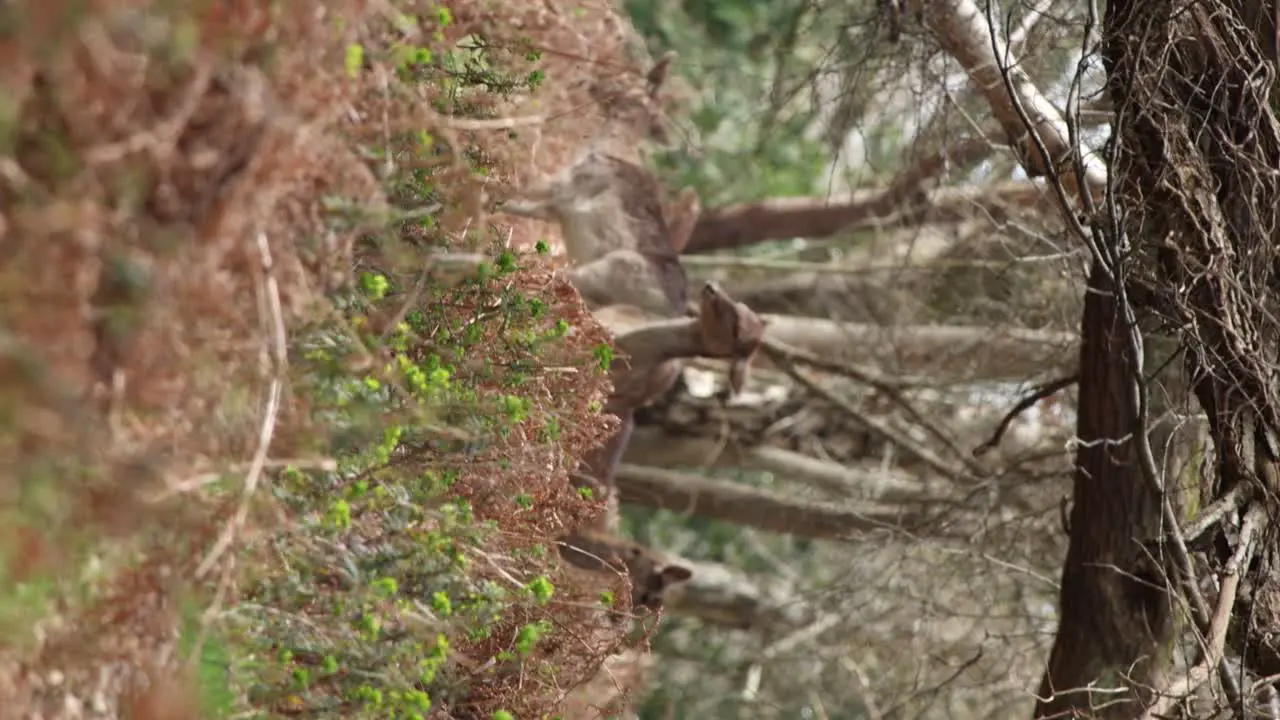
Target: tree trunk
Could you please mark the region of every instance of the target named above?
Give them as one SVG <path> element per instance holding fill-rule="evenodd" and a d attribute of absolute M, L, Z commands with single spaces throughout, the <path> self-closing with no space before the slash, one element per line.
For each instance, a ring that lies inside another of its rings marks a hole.
<path fill-rule="evenodd" d="M 1132 100 L 1119 147 L 1125 182 L 1122 191 L 1138 211 L 1133 219 L 1149 237 L 1165 240 L 1158 256 L 1162 285 L 1169 289 L 1170 317 L 1182 331 L 1193 388 L 1209 419 L 1217 470 L 1200 492 L 1207 504 L 1238 488 L 1269 499 L 1271 522 L 1275 522 L 1275 499 L 1280 490 L 1277 391 L 1274 369 L 1280 349 L 1280 327 L 1277 322 L 1275 246 L 1280 219 L 1280 132 L 1271 97 L 1275 84 L 1275 3 L 1256 0 L 1228 0 L 1188 6 L 1127 2 L 1109 8 L 1114 37 L 1107 55 L 1115 97 L 1125 89 Z M 1267 677 L 1276 671 L 1274 650 L 1266 645 L 1278 632 L 1274 580 L 1268 577 L 1275 562 L 1274 536 L 1262 556 L 1241 581 L 1246 588 L 1234 612 L 1247 619 L 1248 632 L 1233 633 L 1231 653 L 1241 655 L 1252 671 Z M 1218 562 L 1236 551 L 1220 536 Z M 1170 39 L 1158 45 L 1142 38 Z"/>
<path fill-rule="evenodd" d="M 1104 55 L 1111 97 L 1117 109 L 1114 136 L 1118 195 L 1127 212 L 1121 226 L 1134 267 L 1156 290 L 1147 299 L 1181 337 L 1192 386 L 1208 417 L 1216 460 L 1215 475 L 1200 481 L 1203 502 L 1214 502 L 1229 488 L 1263 485 L 1275 497 L 1277 413 L 1273 372 L 1277 350 L 1275 239 L 1280 222 L 1280 130 L 1271 107 L 1274 44 L 1260 49 L 1257 19 L 1275 12 L 1270 3 L 1112 0 L 1107 9 Z M 1125 436 L 1133 419 L 1124 395 L 1123 330 L 1114 299 L 1091 293 L 1086 302 L 1080 409 L 1080 435 L 1071 544 L 1063 574 L 1061 621 L 1035 717 L 1138 717 L 1145 703 L 1123 702 L 1099 709 L 1107 699 L 1142 700 L 1165 689 L 1160 681 L 1175 637 L 1166 581 L 1143 563 L 1136 540 L 1155 541 L 1159 506 L 1153 482 L 1143 482 L 1128 442 L 1109 449 L 1092 441 Z M 1202 597 L 1189 604 L 1203 633 L 1210 615 Z M 1101 288 L 1108 277 L 1095 262 L 1091 287 Z M 1209 652 L 1212 671 L 1223 653 L 1220 646 Z M 1123 692 L 1107 696 L 1102 688 L 1123 685 Z M 1260 582 L 1256 566 L 1244 581 Z M 1276 632 L 1274 626 L 1256 629 L 1259 635 Z M 1069 694 L 1092 682 L 1098 687 Z M 1162 535 L 1180 532 L 1166 525 Z"/>
<path fill-rule="evenodd" d="M 1129 396 L 1131 358 L 1127 328 L 1106 270 L 1096 261 L 1091 271 L 1083 317 L 1076 462 L 1070 523 L 1070 541 L 1061 581 L 1059 627 L 1037 703 L 1035 718 L 1124 718 L 1139 715 L 1137 688 L 1150 687 L 1159 675 L 1174 630 L 1161 571 L 1150 563 L 1143 542 L 1159 531 L 1160 498 L 1141 473 L 1130 436 L 1135 424 Z"/>

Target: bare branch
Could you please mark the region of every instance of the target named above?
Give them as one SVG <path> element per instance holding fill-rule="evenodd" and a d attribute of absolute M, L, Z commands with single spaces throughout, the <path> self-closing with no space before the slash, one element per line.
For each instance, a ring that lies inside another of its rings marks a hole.
<path fill-rule="evenodd" d="M 1079 338 L 1076 333 L 968 326 L 903 326 L 895 327 L 837 322 L 815 318 L 765 314 L 765 342 L 778 342 L 836 362 L 876 367 L 882 372 L 934 377 L 940 385 L 959 377 L 970 383 L 979 380 L 1023 380 L 1073 372 L 1076 368 Z"/>
<path fill-rule="evenodd" d="M 1087 164 L 1084 178 L 1076 177 L 1072 161 L 1079 149 L 1071 145 L 1069 131 L 1060 113 L 1032 82 L 1022 69 L 1015 67 L 1007 70 L 1008 82 L 1001 68 L 1010 64 L 1004 40 L 994 33 L 975 0 L 908 0 L 908 7 L 922 17 L 925 24 L 948 54 L 955 58 L 987 101 L 1008 137 L 1019 147 L 1023 166 L 1031 177 L 1053 176 L 1053 168 L 1060 168 L 1063 181 L 1073 197 L 1080 197 L 1082 188 L 1088 188 L 1090 195 L 1099 203 L 1106 186 L 1105 170 L 1095 161 Z M 1018 110 L 1019 105 L 1025 110 L 1033 130 L 1048 153 L 1049 158 L 1043 158 L 1028 137 L 1026 124 Z M 1012 84 L 1013 98 L 1007 87 Z"/>
<path fill-rule="evenodd" d="M 1234 609 L 1242 573 L 1246 570 L 1253 551 L 1255 537 L 1267 524 L 1266 510 L 1261 503 L 1251 506 L 1242 523 L 1238 546 L 1221 573 L 1221 586 L 1205 642 L 1204 657 L 1201 663 L 1189 670 L 1152 705 L 1142 716 L 1142 720 L 1154 720 L 1167 715 L 1178 701 L 1206 682 L 1213 673 L 1217 671 L 1223 659 L 1227 632 Z"/>
<path fill-rule="evenodd" d="M 1038 385 L 1026 396 L 1019 401 L 1002 419 L 990 438 L 972 451 L 975 457 L 980 457 L 996 447 L 1012 422 L 1023 412 L 1042 400 L 1062 390 L 1079 381 L 1079 374 L 1075 374 Z"/>
<path fill-rule="evenodd" d="M 944 476 L 953 479 L 958 479 L 970 474 L 981 476 L 986 473 L 982 468 L 971 462 L 967 462 L 965 467 L 956 466 L 945 461 L 930 449 L 878 418 L 874 418 L 863 412 L 845 399 L 831 392 L 802 372 L 793 368 L 786 368 L 787 373 L 811 392 L 825 399 L 856 419 L 861 424 Z"/>
<path fill-rule="evenodd" d="M 819 238 L 839 233 L 876 228 L 891 228 L 941 222 L 956 222 L 982 215 L 1005 219 L 1013 212 L 1056 212 L 1055 199 L 1038 184 L 1022 181 L 982 187 L 943 188 L 924 193 L 914 184 L 895 185 L 887 189 L 860 190 L 843 197 L 821 198 L 774 198 L 759 202 L 727 206 L 703 211 L 686 246 L 686 253 L 701 253 L 747 246 L 766 241 L 798 237 Z"/>
<path fill-rule="evenodd" d="M 803 500 L 795 497 L 723 480 L 623 464 L 618 467 L 615 479 L 622 501 L 692 514 L 776 532 L 814 538 L 848 539 L 862 533 L 893 528 L 920 518 L 902 508 L 875 502 L 863 502 L 834 504 Z"/>

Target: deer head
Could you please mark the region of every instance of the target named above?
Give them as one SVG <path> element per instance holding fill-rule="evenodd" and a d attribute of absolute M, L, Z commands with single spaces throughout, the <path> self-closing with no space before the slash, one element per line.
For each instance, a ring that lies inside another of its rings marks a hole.
<path fill-rule="evenodd" d="M 568 255 L 576 262 L 583 263 L 598 259 L 609 252 L 622 249 L 656 251 L 670 249 L 662 202 L 662 188 L 650 171 L 615 156 L 592 149 L 561 172 L 525 187 L 499 206 L 504 212 L 558 222 L 561 226 Z"/>
<path fill-rule="evenodd" d="M 596 573 L 610 573 L 627 572 L 631 587 L 631 604 L 633 609 L 660 610 L 666 591 L 675 584 L 689 580 L 693 572 L 684 566 L 667 562 L 651 549 L 602 532 L 579 530 L 560 538 L 560 554 L 569 563 L 581 569 Z"/>
<path fill-rule="evenodd" d="M 572 280 L 590 309 L 618 303 L 634 305 L 664 316 L 683 313 L 689 282 L 677 255 L 690 236 L 700 208 L 696 193 L 687 187 L 671 204 L 666 203 L 662 186 L 650 170 L 615 156 L 592 150 L 559 174 L 528 186 L 500 206 L 508 213 L 556 221 L 560 225 L 567 253 L 574 266 Z"/>
<path fill-rule="evenodd" d="M 708 282 L 701 289 L 699 317 L 657 319 L 636 308 L 617 306 L 602 308 L 595 313 L 597 319 L 614 333 L 620 356 L 612 366 L 616 403 L 637 407 L 647 404 L 666 392 L 679 374 L 681 360 L 694 357 L 707 357 L 731 360 L 730 386 L 734 393 L 742 391 L 751 361 L 763 342 L 765 322 L 743 303 L 736 302 L 714 282 Z"/>
<path fill-rule="evenodd" d="M 763 341 L 765 322 L 745 304 L 735 301 L 714 282 L 706 282 L 701 291 L 699 322 L 706 356 L 732 359 L 729 381 L 734 394 L 739 393 L 743 389 L 750 364 Z"/>

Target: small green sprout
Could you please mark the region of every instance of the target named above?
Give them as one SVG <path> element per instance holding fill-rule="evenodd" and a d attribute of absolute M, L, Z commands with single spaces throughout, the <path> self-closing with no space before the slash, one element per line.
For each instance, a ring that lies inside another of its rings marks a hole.
<path fill-rule="evenodd" d="M 372 588 L 375 594 L 381 597 L 393 597 L 398 591 L 398 582 L 393 578 L 385 577 L 375 580 L 372 584 Z"/>
<path fill-rule="evenodd" d="M 518 631 L 515 643 L 517 651 L 522 655 L 527 656 L 531 653 L 534 647 L 541 637 L 552 630 L 551 624 L 545 620 L 540 620 L 536 622 L 527 624 Z"/>
<path fill-rule="evenodd" d="M 452 616 L 453 612 L 453 608 L 452 603 L 448 595 L 442 591 L 438 591 L 432 594 L 432 607 L 435 612 L 444 617 Z"/>
<path fill-rule="evenodd" d="M 342 499 L 337 499 L 331 503 L 325 517 L 326 524 L 331 527 L 342 530 L 346 530 L 350 528 L 351 524 L 351 509 L 349 503 Z"/>
<path fill-rule="evenodd" d="M 527 588 L 539 605 L 546 605 L 554 595 L 555 587 L 546 577 L 541 576 L 528 583 Z"/>
<path fill-rule="evenodd" d="M 367 296 L 374 300 L 379 300 L 384 297 L 389 288 L 389 282 L 387 278 L 380 274 L 366 271 L 361 273 L 360 280 L 360 286 Z"/>
<path fill-rule="evenodd" d="M 347 74 L 353 78 L 358 76 L 364 64 L 364 47 L 356 42 L 347 46 L 344 60 L 344 64 Z"/>
<path fill-rule="evenodd" d="M 602 343 L 596 346 L 593 350 L 593 355 L 597 361 L 601 370 L 608 371 L 612 364 L 614 359 L 614 349 L 607 344 Z"/>

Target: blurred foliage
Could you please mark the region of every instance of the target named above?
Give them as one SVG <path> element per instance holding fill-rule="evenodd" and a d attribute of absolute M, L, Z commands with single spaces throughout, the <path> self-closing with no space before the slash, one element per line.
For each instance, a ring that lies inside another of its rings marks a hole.
<path fill-rule="evenodd" d="M 546 260 L 548 245 L 512 252 L 498 228 L 470 223 L 487 179 L 511 164 L 507 132 L 460 133 L 432 116 L 492 119 L 500 104 L 534 91 L 545 79 L 529 43 L 462 20 L 433 0 L 402 0 L 367 16 L 327 6 L 315 25 L 274 27 L 254 3 L 180 7 L 162 0 L 155 8 L 52 7 L 59 31 L 31 64 L 76 53 L 87 35 L 99 62 L 55 63 L 19 102 L 15 158 L 0 156 L 0 235 L 10 231 L 0 341 L 5 390 L 2 448 L 15 482 L 0 541 L 0 628 L 17 641 L 0 646 L 0 695 L 20 681 L 44 705 L 112 704 L 105 683 L 128 686 L 145 667 L 194 660 L 180 696 L 208 717 L 424 718 L 441 711 L 484 718 L 541 717 L 593 671 L 623 628 L 599 633 L 600 649 L 564 632 L 592 611 L 599 589 L 562 581 L 550 539 L 600 510 L 564 482 L 565 464 L 599 438 L 607 377 L 596 355 L 606 338 Z M 62 361 L 63 380 L 90 361 L 130 383 L 107 413 L 47 381 L 54 375 L 38 351 Z M 450 249 L 484 253 L 490 260 L 448 272 L 434 262 Z M 237 85 L 247 76 L 280 111 L 236 114 L 262 100 Z M 211 180 L 209 169 L 237 152 L 240 166 Z M 221 31 L 238 42 L 202 56 Z M 95 357 L 61 343 L 86 336 Z M 196 713 L 149 714 L 120 710 L 125 717 L 196 717 Z M 117 153 L 108 161 L 84 162 L 104 147 Z M 96 357 L 113 341 L 122 346 L 114 357 Z M 152 609 L 176 600 L 175 618 Z M 258 131 L 271 139 L 239 145 Z"/>
<path fill-rule="evenodd" d="M 625 5 L 637 28 L 657 53 L 670 49 L 678 51 L 677 71 L 697 94 L 687 121 L 696 128 L 696 145 L 661 153 L 657 164 L 672 174 L 673 182 L 697 186 L 707 206 L 774 196 L 810 195 L 822 191 L 824 171 L 831 154 L 811 133 L 820 108 L 809 102 L 808 87 L 820 68 L 831 62 L 826 49 L 842 31 L 850 6 L 823 8 L 805 0 L 777 0 L 761 3 L 744 0 L 692 0 L 655 3 L 644 0 L 630 0 Z"/>
<path fill-rule="evenodd" d="M 579 367 L 587 378 L 603 377 L 591 354 L 562 348 L 571 327 L 553 304 L 517 279 L 536 258 L 504 249 L 503 236 L 480 229 L 465 240 L 495 259 L 455 285 L 422 271 L 423 259 L 458 243 L 429 210 L 460 201 L 465 191 L 450 174 L 451 159 L 467 158 L 468 172 L 479 178 L 490 170 L 480 147 L 455 146 L 422 130 L 390 138 L 398 172 L 386 179 L 392 201 L 406 217 L 356 247 L 356 287 L 331 298 L 342 320 L 325 319 L 294 334 L 297 386 L 332 433 L 337 468 L 317 471 L 289 468 L 278 476 L 272 492 L 296 525 L 273 537 L 244 579 L 240 606 L 225 627 L 236 685 L 247 689 L 251 705 L 313 716 L 423 718 L 434 708 L 463 706 L 526 714 L 552 700 L 539 685 L 553 678 L 573 678 L 573 669 L 535 651 L 541 638 L 556 632 L 546 612 L 558 589 L 546 575 L 552 555 L 544 544 L 511 549 L 497 535 L 521 532 L 520 515 L 555 496 L 523 484 L 525 493 L 487 497 L 487 512 L 474 508 L 472 492 L 495 476 L 476 469 L 496 465 L 511 474 L 529 471 L 507 445 L 521 437 L 555 447 L 563 427 L 582 420 L 540 399 L 545 366 Z M 433 105 L 444 115 L 483 116 L 482 100 L 531 89 L 542 79 L 526 65 L 491 57 L 484 36 L 468 35 L 453 46 L 385 49 L 400 81 L 440 92 Z M 501 548 L 513 553 L 498 572 L 478 560 Z M 529 674 L 515 696 L 501 690 L 514 668 Z M 473 662 L 491 667 L 481 684 L 470 678 Z M 348 50 L 348 59 L 378 50 Z M 448 26 L 444 10 L 435 20 Z"/>

